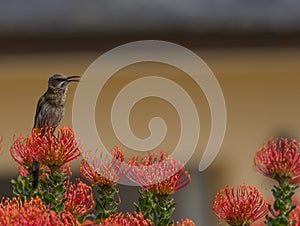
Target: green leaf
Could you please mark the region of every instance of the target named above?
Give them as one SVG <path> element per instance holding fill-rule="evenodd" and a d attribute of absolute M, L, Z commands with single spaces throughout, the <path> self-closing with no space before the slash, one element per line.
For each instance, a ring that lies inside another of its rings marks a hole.
<path fill-rule="evenodd" d="M 56 204 L 56 200 L 53 194 L 49 193 L 50 192 L 45 192 L 44 194 L 44 198 L 47 204 L 49 203 Z"/>
<path fill-rule="evenodd" d="M 274 203 L 274 209 L 277 211 L 281 210 L 285 211 L 286 207 L 285 208 L 285 203 L 281 200 L 280 199 L 276 199 Z"/>
<path fill-rule="evenodd" d="M 56 212 L 58 213 L 62 213 L 64 210 L 64 204 L 62 201 L 60 204 L 56 206 Z"/>
<path fill-rule="evenodd" d="M 61 193 L 64 189 L 64 185 L 62 184 L 58 184 L 58 185 L 54 187 L 53 192 L 57 193 Z"/>
<path fill-rule="evenodd" d="M 273 226 L 284 226 L 288 225 L 288 221 L 283 218 L 280 217 L 280 218 L 275 219 L 273 222 Z"/>

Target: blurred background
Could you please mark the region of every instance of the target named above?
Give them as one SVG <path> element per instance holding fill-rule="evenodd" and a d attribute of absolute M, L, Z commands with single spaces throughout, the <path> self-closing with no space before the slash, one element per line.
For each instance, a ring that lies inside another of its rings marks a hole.
<path fill-rule="evenodd" d="M 68 75 L 82 75 L 91 63 L 103 53 L 122 44 L 134 41 L 152 39 L 173 42 L 190 49 L 203 59 L 214 73 L 223 91 L 227 109 L 227 129 L 221 149 L 213 164 L 204 172 L 198 172 L 197 168 L 210 134 L 210 112 L 205 96 L 192 80 L 180 70 L 170 66 L 151 62 L 128 66 L 112 76 L 98 99 L 96 110 L 96 118 L 98 133 L 102 135 L 108 150 L 117 144 L 126 151 L 126 147 L 119 143 L 111 128 L 109 112 L 115 94 L 123 85 L 136 78 L 153 74 L 169 78 L 177 82 L 189 93 L 196 104 L 201 125 L 201 132 L 198 146 L 187 166 L 192 176 L 192 184 L 174 195 L 177 205 L 175 219 L 190 217 L 198 225 L 222 225 L 211 210 L 213 197 L 219 190 L 227 185 L 247 184 L 256 186 L 267 199 L 271 198 L 270 189 L 274 182 L 258 174 L 253 168 L 253 157 L 256 151 L 270 137 L 281 136 L 300 139 L 299 101 L 300 93 L 300 4 L 297 0 L 285 1 L 239 1 L 197 0 L 185 1 L 173 0 L 157 1 L 133 0 L 129 1 L 115 0 L 90 1 L 68 0 L 39 1 L 33 0 L 26 1 L 18 0 L 13 2 L 5 1 L 0 2 L 0 104 L 1 108 L 0 133 L 3 137 L 3 153 L 0 157 L 0 196 L 11 196 L 10 179 L 17 176 L 17 165 L 10 156 L 9 151 L 14 135 L 27 135 L 32 128 L 37 100 L 46 90 L 48 77 L 56 72 Z M 149 133 L 146 125 L 154 114 L 165 119 L 168 126 L 168 137 L 160 147 L 171 153 L 177 141 L 180 128 L 178 115 L 171 105 L 160 99 L 144 100 L 132 110 L 130 121 L 133 131 L 137 136 L 146 138 Z M 136 187 L 120 186 L 122 199 L 121 210 L 133 211 L 132 201 L 137 201 Z M 66 113 L 61 125 L 72 126 L 72 102 L 77 85 L 71 85 L 67 97 Z M 78 160 L 73 165 L 74 177 L 78 176 Z M 133 153 L 128 149 L 128 155 Z"/>

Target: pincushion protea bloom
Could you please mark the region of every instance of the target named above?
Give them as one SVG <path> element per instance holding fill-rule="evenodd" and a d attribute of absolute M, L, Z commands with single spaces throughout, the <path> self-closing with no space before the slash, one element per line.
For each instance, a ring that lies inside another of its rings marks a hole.
<path fill-rule="evenodd" d="M 33 150 L 35 158 L 38 162 L 47 166 L 52 170 L 56 170 L 66 163 L 70 162 L 78 158 L 81 154 L 80 145 L 76 141 L 75 137 L 74 132 L 71 128 L 64 127 L 58 129 L 57 137 L 53 135 L 53 129 L 48 130 L 46 134 L 42 135 L 36 129 L 32 133 L 32 138 L 33 142 L 30 146 L 31 150 Z"/>
<path fill-rule="evenodd" d="M 135 156 L 128 164 L 130 167 L 126 176 L 144 189 L 149 191 L 154 194 L 161 195 L 169 195 L 183 188 L 189 184 L 191 180 L 190 175 L 185 169 L 183 164 L 177 160 L 169 156 L 165 152 L 161 151 L 159 156 L 155 152 L 143 157 Z"/>
<path fill-rule="evenodd" d="M 6 225 L 17 226 L 21 225 L 26 226 L 38 226 L 43 225 L 54 226 L 59 225 L 57 226 L 70 225 L 68 226 L 75 225 L 74 218 L 70 215 L 66 213 L 58 214 L 54 211 L 47 209 L 45 205 L 42 202 L 40 198 L 36 197 L 35 199 L 32 199 L 28 202 L 25 200 L 23 204 L 20 198 L 6 199 L 2 199 L 2 202 L 0 204 L 0 225 Z"/>
<path fill-rule="evenodd" d="M 176 226 L 195 226 L 195 224 L 192 220 L 188 219 L 184 219 L 186 220 L 181 220 L 180 222 L 178 221 L 176 222 Z"/>
<path fill-rule="evenodd" d="M 23 138 L 22 136 L 17 136 L 19 137 L 14 137 L 13 144 L 10 149 L 10 153 L 13 159 L 19 164 L 18 169 L 19 173 L 23 176 L 27 176 L 29 173 L 30 169 L 32 165 L 33 159 L 33 153 L 30 148 L 30 146 L 32 143 L 32 139 L 29 135 L 27 138 Z"/>
<path fill-rule="evenodd" d="M 83 217 L 89 214 L 94 210 L 95 206 L 95 204 L 91 187 L 78 180 L 78 184 L 72 184 L 67 188 L 67 192 L 66 193 L 67 200 L 64 204 L 65 208 L 65 210 L 71 213 L 74 217 L 79 218 Z"/>
<path fill-rule="evenodd" d="M 300 175 L 300 152 L 298 151 L 300 144 L 295 140 L 288 141 L 288 139 L 280 138 L 282 139 L 270 139 L 267 145 L 265 145 L 258 150 L 255 155 L 254 160 L 254 166 L 256 170 L 266 176 L 279 181 L 286 180 L 288 181 L 297 179 Z"/>
<path fill-rule="evenodd" d="M 63 225 L 68 226 L 72 226 L 77 225 L 77 223 L 74 217 L 70 212 L 64 211 L 64 212 L 60 214 L 61 222 L 62 220 Z M 80 226 L 79 223 L 78 226 Z"/>
<path fill-rule="evenodd" d="M 241 185 L 236 190 L 232 187 L 227 186 L 225 189 L 220 190 L 214 198 L 213 205 L 213 210 L 218 217 L 222 219 L 230 225 L 235 226 L 246 226 L 251 224 L 257 220 L 264 216 L 268 213 L 268 205 L 256 188 L 251 186 Z"/>
<path fill-rule="evenodd" d="M 90 182 L 93 186 L 97 185 L 101 187 L 110 187 L 115 185 L 124 175 L 122 167 L 124 160 L 124 155 L 121 149 L 116 147 L 111 151 L 112 159 L 108 155 L 104 155 L 102 152 L 98 152 L 93 156 L 85 156 L 85 159 L 82 160 L 80 166 L 80 172 L 82 176 Z"/>
<path fill-rule="evenodd" d="M 104 226 L 146 226 L 152 226 L 153 224 L 150 219 L 145 219 L 142 213 L 139 213 L 135 212 L 134 214 L 130 213 L 126 213 L 126 215 L 125 215 L 122 213 L 114 214 L 104 220 L 101 225 Z"/>

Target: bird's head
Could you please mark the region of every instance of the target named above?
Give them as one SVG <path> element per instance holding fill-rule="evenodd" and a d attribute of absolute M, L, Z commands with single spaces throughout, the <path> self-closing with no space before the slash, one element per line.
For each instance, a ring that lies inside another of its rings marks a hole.
<path fill-rule="evenodd" d="M 80 76 L 69 76 L 67 77 L 61 74 L 55 74 L 51 76 L 48 81 L 48 87 L 49 87 L 53 89 L 67 89 L 68 85 L 72 82 L 79 82 L 80 80 L 79 81 Z"/>

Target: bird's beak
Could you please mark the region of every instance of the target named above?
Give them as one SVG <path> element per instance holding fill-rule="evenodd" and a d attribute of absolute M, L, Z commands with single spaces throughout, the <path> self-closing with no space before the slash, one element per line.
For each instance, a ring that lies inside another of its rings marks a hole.
<path fill-rule="evenodd" d="M 66 81 L 69 82 L 79 82 L 80 80 L 79 81 L 80 76 L 70 76 L 66 78 Z"/>

